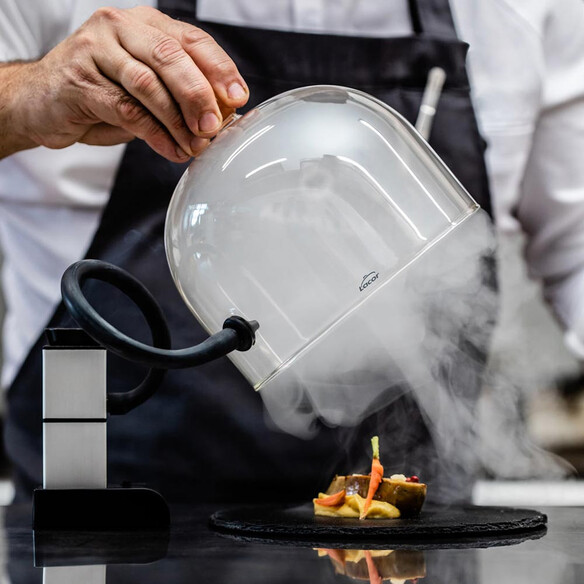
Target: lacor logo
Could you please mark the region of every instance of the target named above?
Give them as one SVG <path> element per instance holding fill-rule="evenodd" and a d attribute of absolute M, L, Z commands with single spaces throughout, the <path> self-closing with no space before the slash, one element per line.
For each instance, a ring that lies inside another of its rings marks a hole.
<path fill-rule="evenodd" d="M 361 285 L 360 285 L 358 290 L 363 291 L 370 285 L 378 279 L 379 275 L 378 273 L 374 271 L 364 276 Z"/>

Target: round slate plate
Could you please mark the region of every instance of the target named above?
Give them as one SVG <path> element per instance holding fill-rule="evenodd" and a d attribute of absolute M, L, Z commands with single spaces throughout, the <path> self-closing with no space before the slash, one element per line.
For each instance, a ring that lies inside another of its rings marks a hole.
<path fill-rule="evenodd" d="M 246 540 L 256 539 L 269 540 L 308 541 L 315 543 L 320 541 L 344 543 L 369 541 L 422 543 L 435 541 L 470 542 L 488 545 L 505 545 L 545 535 L 547 516 L 534 510 L 499 507 L 480 507 L 476 506 L 456 507 L 425 507 L 418 517 L 380 520 L 366 520 L 319 517 L 314 516 L 312 503 L 299 506 L 287 506 L 277 505 L 240 507 L 218 511 L 210 517 L 210 527 L 220 532 L 237 535 Z"/>

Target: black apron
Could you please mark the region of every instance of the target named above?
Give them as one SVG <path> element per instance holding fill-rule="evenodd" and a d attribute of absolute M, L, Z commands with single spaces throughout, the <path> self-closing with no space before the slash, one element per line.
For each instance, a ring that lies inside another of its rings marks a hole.
<path fill-rule="evenodd" d="M 370 417 L 356 430 L 321 427 L 315 439 L 304 441 L 273 429 L 265 419 L 261 400 L 227 358 L 198 368 L 169 372 L 162 387 L 152 399 L 125 416 L 110 416 L 108 423 L 108 471 L 110 485 L 123 482 L 144 483 L 161 491 L 170 500 L 238 501 L 308 499 L 325 486 L 334 472 L 367 471 L 368 440 L 384 418 L 384 412 Z M 484 209 L 491 210 L 483 155 L 484 145 L 479 134 L 471 102 L 465 64 L 467 46 L 457 39 L 447 0 L 410 0 L 414 35 L 402 38 L 366 38 L 271 31 L 196 21 L 195 0 L 160 0 L 159 8 L 170 16 L 194 23 L 208 31 L 233 58 L 250 87 L 251 99 L 245 110 L 287 89 L 312 84 L 334 84 L 357 88 L 378 97 L 402 113 L 410 121 L 415 120 L 429 70 L 436 65 L 444 68 L 447 77 L 431 136 L 431 144 Z M 185 167 L 162 159 L 138 139 L 127 146 L 108 204 L 87 256 L 115 263 L 140 278 L 159 300 L 169 320 L 175 348 L 193 345 L 207 337 L 177 293 L 167 266 L 163 241 L 165 211 L 174 188 Z M 18 496 L 27 497 L 42 480 L 41 407 L 41 338 L 33 347 L 8 394 L 8 413 L 5 436 L 8 453 L 14 465 Z M 393 449 L 385 464 L 388 471 L 420 475 L 427 480 L 460 482 L 453 499 L 467 498 L 471 482 L 463 470 L 439 459 L 420 414 L 409 396 L 392 405 L 392 414 L 402 411 L 409 423 L 400 430 L 401 447 Z M 147 328 L 132 306 L 105 284 L 90 281 L 86 292 L 93 305 L 123 331 L 148 341 Z M 133 387 L 145 372 L 139 367 L 110 356 L 108 363 L 109 391 L 121 391 Z M 50 326 L 75 326 L 61 305 L 50 321 Z M 479 394 L 479 376 L 469 384 L 467 397 L 472 400 Z"/>

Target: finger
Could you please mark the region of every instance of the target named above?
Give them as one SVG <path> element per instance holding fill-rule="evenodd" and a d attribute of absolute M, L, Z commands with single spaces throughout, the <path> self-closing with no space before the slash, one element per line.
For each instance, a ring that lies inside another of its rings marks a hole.
<path fill-rule="evenodd" d="M 146 141 L 150 147 L 158 153 L 171 161 L 180 162 L 186 161 L 189 157 L 160 123 L 140 102 L 126 92 L 120 87 L 103 77 L 100 84 L 92 94 L 88 96 L 87 107 L 96 118 L 110 125 L 122 128 L 133 135 Z"/>
<path fill-rule="evenodd" d="M 224 103 L 227 107 L 236 108 L 242 107 L 249 99 L 249 90 L 236 65 L 229 56 L 208 33 L 190 24 L 173 19 L 153 8 L 141 6 L 131 9 L 145 22 L 163 31 L 177 39 L 205 76 L 209 81 L 219 101 Z"/>
<path fill-rule="evenodd" d="M 177 38 L 211 84 L 219 101 L 233 108 L 243 107 L 249 99 L 249 90 L 243 78 L 239 72 L 235 64 L 229 56 L 216 42 L 209 34 L 186 23 L 172 20 L 167 19 L 172 23 L 169 27 L 168 32 Z"/>
<path fill-rule="evenodd" d="M 122 47 L 136 59 L 143 62 L 157 74 L 178 104 L 188 126 L 193 133 L 202 137 L 212 137 L 221 126 L 221 115 L 213 89 L 201 71 L 192 59 L 185 51 L 178 40 L 157 28 L 140 22 L 135 18 L 126 23 L 125 20 L 129 18 L 127 14 L 123 14 L 115 29 Z"/>
<path fill-rule="evenodd" d="M 122 128 L 103 123 L 99 123 L 90 127 L 87 131 L 78 141 L 86 144 L 93 145 L 108 146 L 126 143 L 132 141 L 135 137 L 133 134 Z"/>
<path fill-rule="evenodd" d="M 114 43 L 108 43 L 108 50 L 96 51 L 94 57 L 96 64 L 104 75 L 121 85 L 128 93 L 134 97 L 157 119 L 161 122 L 185 152 L 192 154 L 191 141 L 194 136 L 187 126 L 179 107 L 163 83 L 153 70 L 143 63 L 135 59 L 122 48 Z"/>
<path fill-rule="evenodd" d="M 192 144 L 192 150 L 193 148 L 192 156 L 197 156 L 201 153 L 207 148 L 211 141 L 210 139 L 206 139 L 197 137 Z"/>
<path fill-rule="evenodd" d="M 222 118 L 224 122 L 231 116 L 236 112 L 235 108 L 226 106 L 224 103 L 220 102 L 218 103 L 222 116 Z"/>

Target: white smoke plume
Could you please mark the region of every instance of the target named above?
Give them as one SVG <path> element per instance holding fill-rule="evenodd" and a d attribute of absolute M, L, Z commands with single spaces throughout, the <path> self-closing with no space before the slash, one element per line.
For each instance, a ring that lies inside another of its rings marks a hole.
<path fill-rule="evenodd" d="M 306 439 L 314 435 L 320 423 L 351 428 L 367 420 L 385 447 L 385 463 L 392 472 L 423 473 L 426 468 L 432 476 L 448 474 L 448 479 L 437 478 L 434 493 L 436 500 L 453 500 L 452 483 L 483 471 L 492 476 L 508 477 L 514 471 L 523 475 L 544 474 L 548 477 L 565 474 L 566 466 L 534 447 L 526 436 L 516 403 L 522 380 L 501 378 L 487 367 L 487 357 L 498 310 L 498 297 L 494 281 L 495 238 L 490 221 L 482 210 L 467 219 L 375 294 L 370 296 L 366 303 L 347 317 L 292 365 L 279 374 L 277 382 L 260 391 L 267 411 L 276 427 Z M 515 406 L 499 409 L 499 415 L 487 415 L 488 426 L 480 425 L 478 404 L 481 391 L 493 392 Z M 424 437 L 412 427 L 424 423 L 435 448 L 429 449 Z M 364 448 L 362 461 L 355 461 L 357 468 L 346 471 L 366 470 L 362 463 L 370 453 Z"/>

